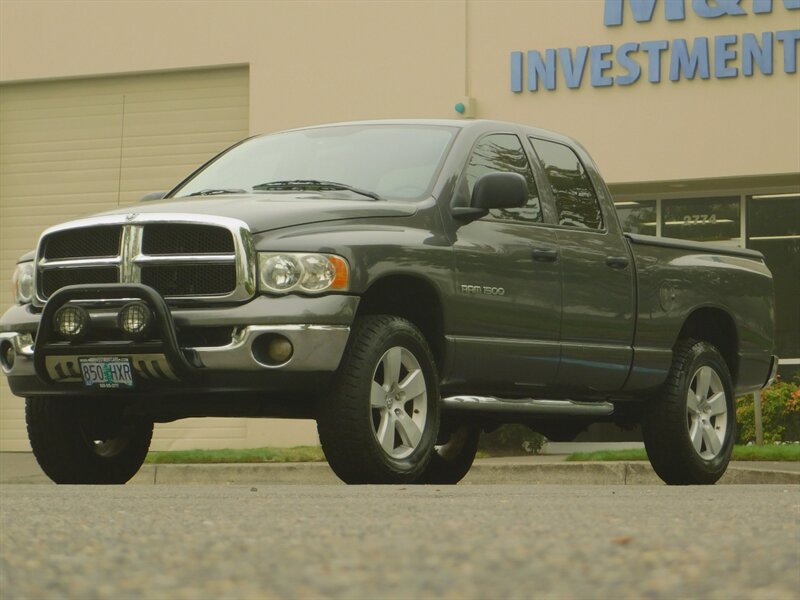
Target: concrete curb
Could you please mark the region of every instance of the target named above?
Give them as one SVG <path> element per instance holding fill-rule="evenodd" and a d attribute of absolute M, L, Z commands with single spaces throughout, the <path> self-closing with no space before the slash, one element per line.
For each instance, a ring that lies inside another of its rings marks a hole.
<path fill-rule="evenodd" d="M 476 463 L 461 484 L 465 485 L 506 484 L 606 485 L 664 485 L 649 465 L 642 462 L 560 462 L 539 464 L 499 463 L 484 464 Z M 289 464 L 145 465 L 130 483 L 139 484 L 276 484 L 334 485 L 342 483 L 325 463 L 297 463 Z M 719 484 L 800 484 L 800 473 L 795 471 L 761 470 L 731 465 Z"/>
<path fill-rule="evenodd" d="M 172 464 L 144 465 L 130 483 L 137 484 L 175 485 L 190 484 L 212 485 L 219 484 L 299 484 L 312 485 L 341 483 L 326 463 L 281 463 L 277 464 L 261 463 L 239 463 L 235 464 Z"/>
<path fill-rule="evenodd" d="M 462 484 L 469 485 L 504 484 L 605 485 L 663 485 L 648 463 L 636 461 L 628 462 L 542 462 L 498 459 L 483 459 L 476 462 Z M 145 464 L 129 483 L 139 485 L 246 485 L 250 484 L 275 485 L 342 485 L 341 481 L 335 476 L 326 463 L 237 463 L 233 464 Z M 800 465 L 795 463 L 784 466 L 776 463 L 760 466 L 752 463 L 738 464 L 733 461 L 719 484 L 761 484 L 800 485 Z M 47 484 L 52 482 L 41 472 L 32 456 L 25 456 L 13 464 L 7 460 L 0 471 L 0 484 Z"/>

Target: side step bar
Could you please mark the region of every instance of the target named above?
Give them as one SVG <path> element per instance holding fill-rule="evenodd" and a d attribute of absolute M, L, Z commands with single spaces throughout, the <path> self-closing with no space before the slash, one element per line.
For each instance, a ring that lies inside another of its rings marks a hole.
<path fill-rule="evenodd" d="M 613 404 L 606 402 L 580 402 L 569 400 L 554 400 L 532 399 L 507 400 L 491 397 L 465 396 L 453 396 L 442 399 L 442 409 L 448 411 L 461 411 L 512 414 L 521 414 L 537 416 L 607 416 L 612 414 L 614 410 Z"/>

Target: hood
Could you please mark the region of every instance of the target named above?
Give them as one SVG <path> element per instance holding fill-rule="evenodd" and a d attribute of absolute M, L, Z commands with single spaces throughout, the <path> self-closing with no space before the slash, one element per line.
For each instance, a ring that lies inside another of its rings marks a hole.
<path fill-rule="evenodd" d="M 185 198 L 143 203 L 102 213 L 102 215 L 175 213 L 218 216 L 239 219 L 248 225 L 252 233 L 256 233 L 298 225 L 348 219 L 374 217 L 400 217 L 413 215 L 416 211 L 416 205 L 408 202 L 381 201 L 354 199 L 350 192 L 303 192 L 299 193 L 281 193 L 231 194 Z"/>

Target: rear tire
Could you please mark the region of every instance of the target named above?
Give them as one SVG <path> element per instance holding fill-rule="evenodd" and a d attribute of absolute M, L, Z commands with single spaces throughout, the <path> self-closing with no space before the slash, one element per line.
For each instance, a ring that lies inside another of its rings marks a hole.
<path fill-rule="evenodd" d="M 413 323 L 399 317 L 384 315 L 367 315 L 356 320 L 330 395 L 320 403 L 317 416 L 317 427 L 322 447 L 331 468 L 346 484 L 389 484 L 412 483 L 422 475 L 431 457 L 439 426 L 439 406 L 438 373 L 426 340 Z"/>
<path fill-rule="evenodd" d="M 464 424 L 455 429 L 444 443 L 436 445 L 430 461 L 425 471 L 417 483 L 447 485 L 456 484 L 464 478 L 470 470 L 477 452 L 481 431 L 480 427 Z"/>
<path fill-rule="evenodd" d="M 674 351 L 672 367 L 661 395 L 648 406 L 642 424 L 643 439 L 653 469 L 666 484 L 673 485 L 714 484 L 725 472 L 731 457 L 735 435 L 735 416 L 733 383 L 727 364 L 716 347 L 707 342 L 688 339 L 679 341 Z"/>
<path fill-rule="evenodd" d="M 153 423 L 136 417 L 123 417 L 121 407 L 105 406 L 74 398 L 26 398 L 26 419 L 29 439 L 34 455 L 45 474 L 57 484 L 123 484 L 135 475 L 143 463 L 149 448 L 153 431 Z"/>

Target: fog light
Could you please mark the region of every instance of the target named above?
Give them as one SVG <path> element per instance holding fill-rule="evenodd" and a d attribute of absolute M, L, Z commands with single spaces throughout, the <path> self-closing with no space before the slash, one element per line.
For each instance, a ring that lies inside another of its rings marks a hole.
<path fill-rule="evenodd" d="M 12 344 L 8 341 L 4 341 L 0 346 L 0 364 L 5 370 L 10 371 L 14 366 L 16 354 Z"/>
<path fill-rule="evenodd" d="M 90 319 L 89 314 L 84 308 L 74 305 L 66 305 L 57 310 L 54 316 L 54 327 L 57 333 L 65 338 L 72 339 L 76 339 L 85 335 L 88 329 Z"/>
<path fill-rule="evenodd" d="M 278 364 L 286 362 L 292 357 L 293 351 L 293 347 L 291 343 L 288 339 L 281 336 L 275 336 L 270 341 L 268 347 L 268 354 L 271 360 Z"/>
<path fill-rule="evenodd" d="M 285 337 L 281 335 L 273 333 L 264 333 L 256 337 L 252 342 L 251 351 L 254 359 L 261 364 L 270 367 L 280 367 L 290 360 L 294 351 L 292 343 Z"/>
<path fill-rule="evenodd" d="M 143 302 L 132 302 L 124 306 L 121 310 L 118 316 L 118 324 L 121 330 L 127 334 L 135 336 L 143 336 L 149 329 L 153 320 L 152 312 L 147 304 Z"/>

